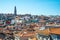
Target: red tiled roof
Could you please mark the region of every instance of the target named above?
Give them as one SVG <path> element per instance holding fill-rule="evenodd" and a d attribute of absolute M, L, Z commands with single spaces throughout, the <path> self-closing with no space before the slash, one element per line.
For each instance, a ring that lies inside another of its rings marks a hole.
<path fill-rule="evenodd" d="M 55 34 L 60 34 L 60 28 L 50 28 L 50 33 Z"/>

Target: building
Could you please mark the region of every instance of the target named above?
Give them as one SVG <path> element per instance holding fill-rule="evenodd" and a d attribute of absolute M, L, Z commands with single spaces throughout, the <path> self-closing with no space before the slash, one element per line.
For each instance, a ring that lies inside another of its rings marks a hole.
<path fill-rule="evenodd" d="M 16 5 L 14 8 L 14 16 L 18 15 L 17 14 Z"/>

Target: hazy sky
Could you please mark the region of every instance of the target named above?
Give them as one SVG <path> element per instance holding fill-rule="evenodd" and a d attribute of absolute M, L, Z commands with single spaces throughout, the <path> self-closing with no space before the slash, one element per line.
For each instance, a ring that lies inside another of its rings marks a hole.
<path fill-rule="evenodd" d="M 60 0 L 0 0 L 0 13 L 14 13 L 14 6 L 18 7 L 17 8 L 17 14 L 28 14 L 41 15 L 60 15 Z"/>

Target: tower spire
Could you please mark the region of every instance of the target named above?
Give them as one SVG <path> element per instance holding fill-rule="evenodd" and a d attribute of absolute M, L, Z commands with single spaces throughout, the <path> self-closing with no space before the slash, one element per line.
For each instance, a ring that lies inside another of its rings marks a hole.
<path fill-rule="evenodd" d="M 16 17 L 17 13 L 17 10 L 15 5 L 14 10 L 14 14 Z"/>

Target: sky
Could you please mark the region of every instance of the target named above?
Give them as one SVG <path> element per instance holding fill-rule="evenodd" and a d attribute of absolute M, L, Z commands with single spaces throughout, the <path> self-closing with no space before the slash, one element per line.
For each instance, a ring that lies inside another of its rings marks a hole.
<path fill-rule="evenodd" d="M 6 14 L 10 13 L 14 13 L 14 6 L 16 6 L 17 10 L 17 14 L 26 14 L 39 15 L 60 15 L 60 0 L 0 0 L 0 13 L 5 13 L 3 14 L 7 13 Z"/>

